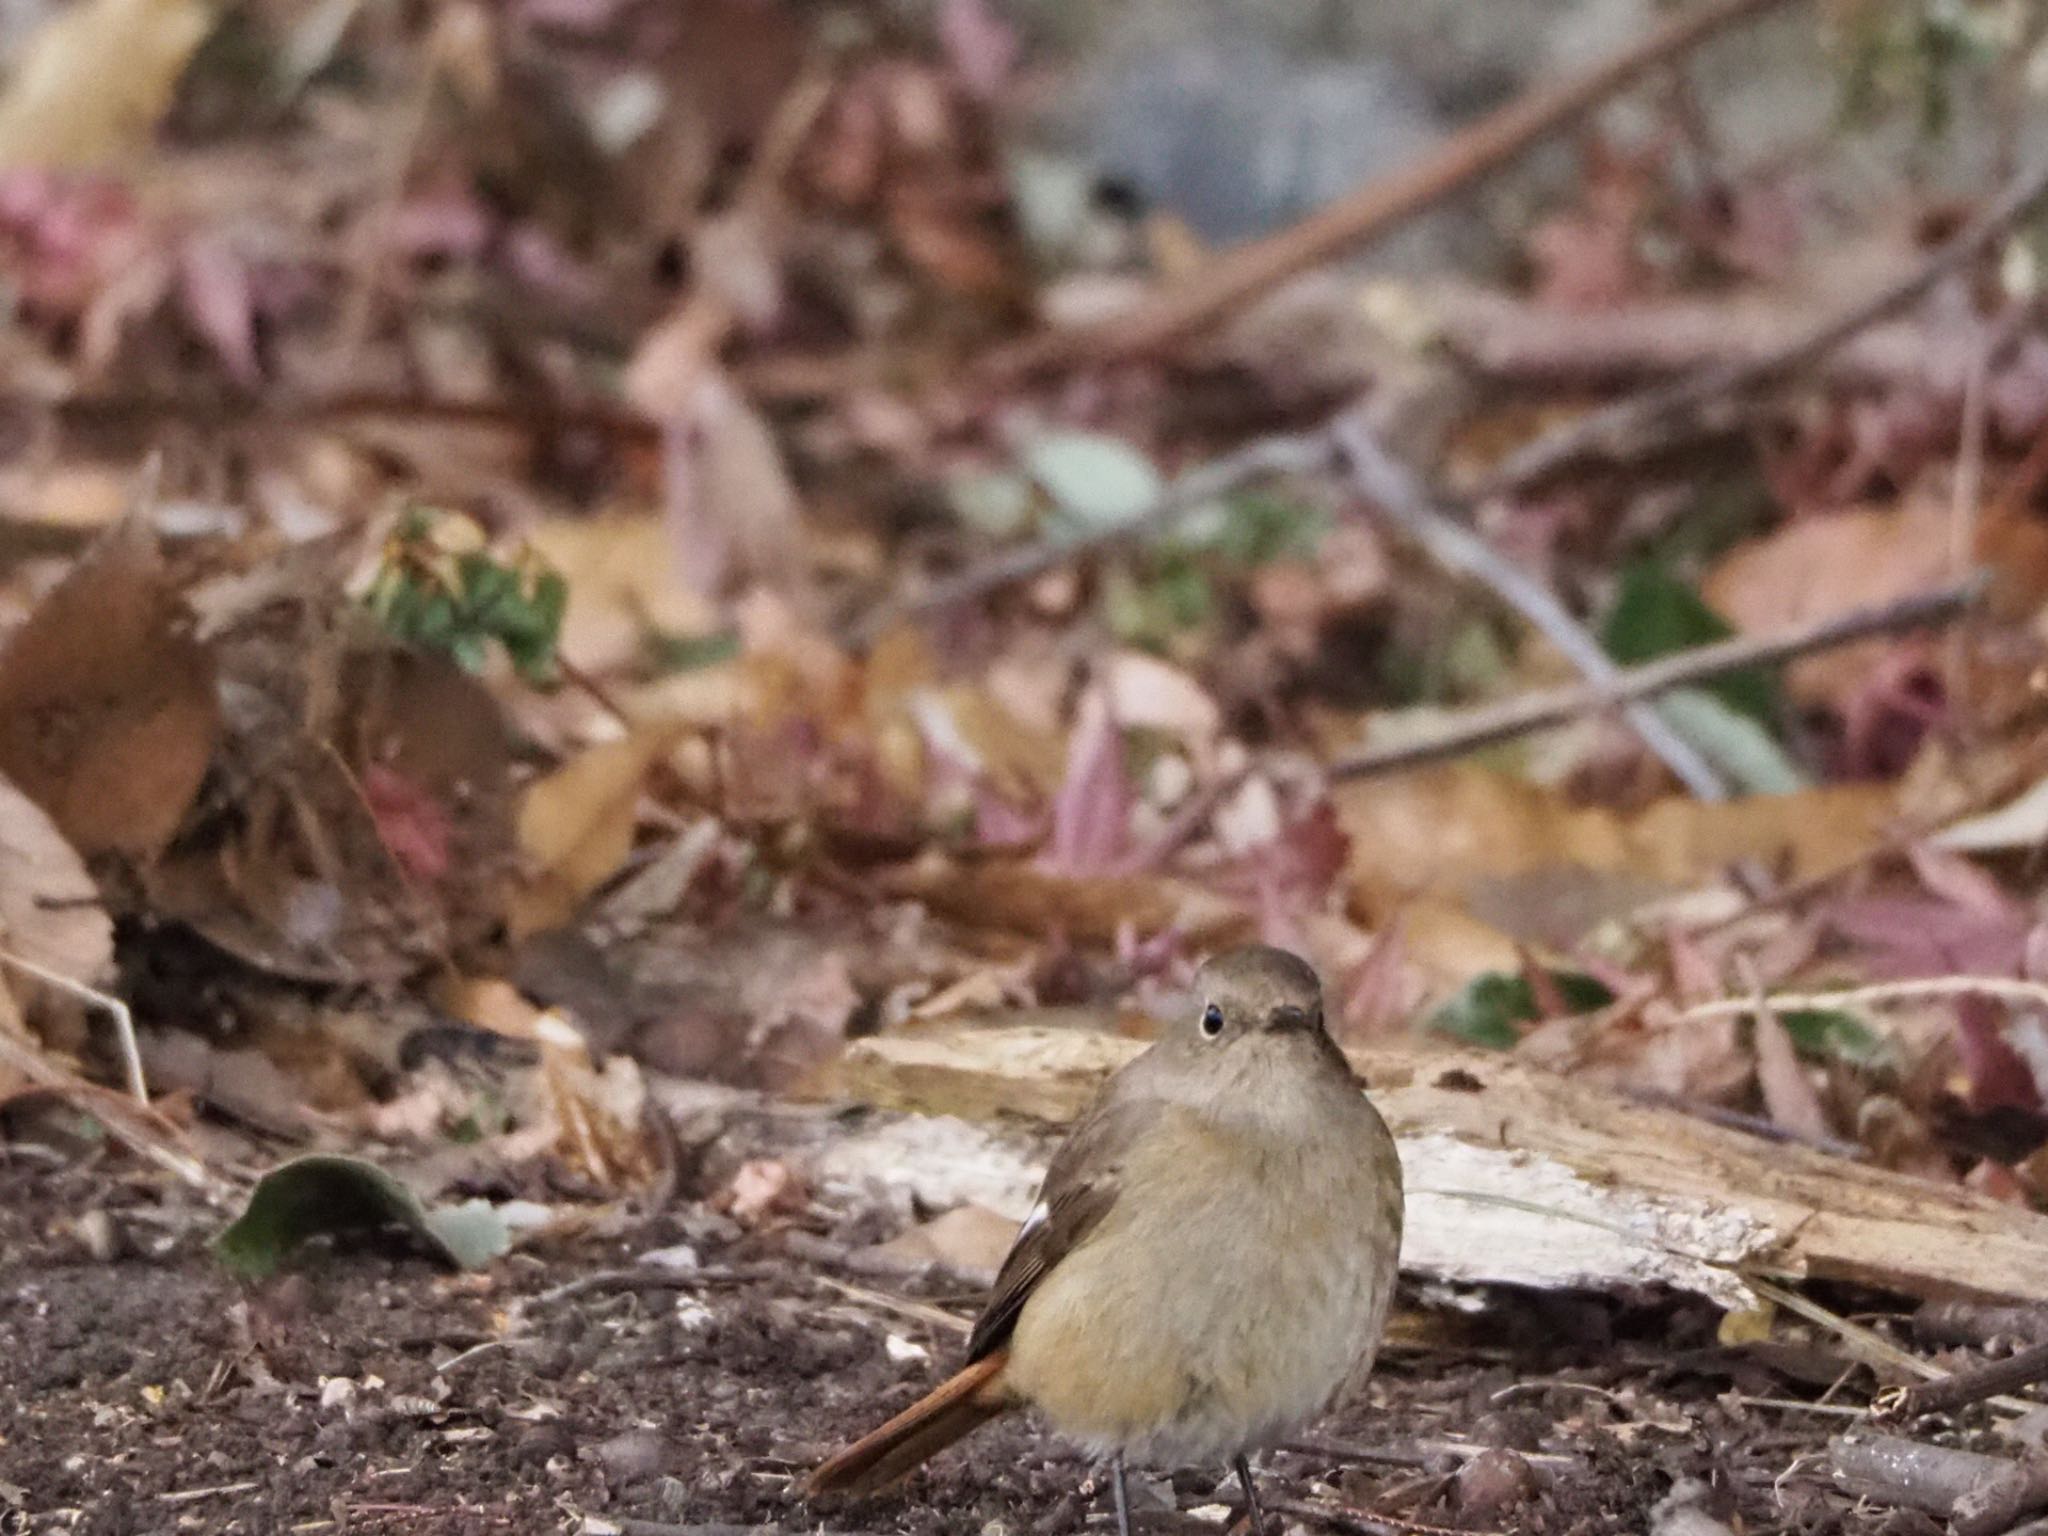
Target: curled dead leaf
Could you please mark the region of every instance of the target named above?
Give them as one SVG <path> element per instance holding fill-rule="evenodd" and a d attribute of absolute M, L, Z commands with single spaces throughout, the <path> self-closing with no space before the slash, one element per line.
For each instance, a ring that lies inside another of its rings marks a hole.
<path fill-rule="evenodd" d="M 41 967 L 86 984 L 98 983 L 111 969 L 113 954 L 112 923 L 99 902 L 98 892 L 76 851 L 67 843 L 44 812 L 4 778 L 0 776 L 0 947 Z M 0 967 L 0 988 L 5 986 L 5 969 Z"/>
<path fill-rule="evenodd" d="M 808 1199 L 808 1191 L 801 1177 L 787 1163 L 773 1159 L 752 1159 L 741 1164 L 726 1187 L 715 1196 L 712 1203 L 746 1227 L 758 1227 L 774 1217 L 802 1210 Z"/>
<path fill-rule="evenodd" d="M 119 853 L 145 862 L 159 855 L 179 828 L 211 761 L 220 724 L 212 658 L 191 635 L 154 535 L 141 517 L 129 517 L 97 542 L 0 650 L 0 772 L 45 810 L 80 854 Z"/>
<path fill-rule="evenodd" d="M 218 9 L 206 0 L 92 0 L 49 14 L 11 65 L 6 91 L 0 93 L 0 166 L 52 168 L 98 163 L 137 146 L 166 112 L 186 64 L 217 20 Z"/>
<path fill-rule="evenodd" d="M 666 722 L 590 749 L 530 787 L 517 814 L 517 840 L 529 868 L 512 897 L 511 926 L 516 938 L 565 923 L 583 900 L 619 870 L 631 852 L 641 791 L 650 767 L 676 745 L 687 728 L 676 722 Z"/>

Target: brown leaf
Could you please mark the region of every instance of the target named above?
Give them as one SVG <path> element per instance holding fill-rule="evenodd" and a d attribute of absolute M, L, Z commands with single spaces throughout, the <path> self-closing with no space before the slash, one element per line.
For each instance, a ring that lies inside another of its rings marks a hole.
<path fill-rule="evenodd" d="M 91 0 L 50 13 L 12 63 L 6 91 L 0 93 L 0 166 L 50 168 L 97 163 L 141 143 L 168 108 L 187 62 L 215 24 L 216 8 L 205 0 Z"/>
<path fill-rule="evenodd" d="M 1876 845 L 1893 813 L 1892 791 L 1881 785 L 1847 785 L 1712 804 L 1672 795 L 1631 816 L 1598 806 L 1577 807 L 1558 792 L 1470 764 L 1455 764 L 1339 784 L 1331 791 L 1341 825 L 1352 841 L 1352 880 L 1373 906 L 1390 908 L 1413 893 L 1468 894 L 1483 884 L 1536 871 L 1576 867 L 1635 886 L 1646 880 L 1685 884 L 1712 878 L 1737 859 L 1754 858 L 1798 880 L 1840 866 Z"/>
<path fill-rule="evenodd" d="M 746 1227 L 758 1227 L 773 1217 L 802 1210 L 808 1198 L 808 1192 L 801 1177 L 787 1163 L 772 1159 L 751 1159 L 737 1169 L 726 1188 L 713 1197 L 712 1204 Z"/>
<path fill-rule="evenodd" d="M 1122 867 L 1129 847 L 1131 818 L 1135 802 L 1123 736 L 1106 688 L 1095 688 L 1083 697 L 1069 745 L 1065 778 L 1053 801 L 1049 841 L 1041 862 L 1047 873 L 1058 876 L 1085 877 L 1106 874 Z"/>
<path fill-rule="evenodd" d="M 948 1211 L 866 1250 L 864 1257 L 889 1268 L 911 1273 L 935 1264 L 974 1284 L 991 1283 L 1018 1234 L 1018 1222 L 984 1206 L 970 1203 Z"/>
<path fill-rule="evenodd" d="M 115 852 L 146 861 L 161 853 L 178 829 L 206 773 L 220 725 L 211 657 L 190 635 L 154 535 L 141 518 L 132 516 L 107 534 L 42 602 L 0 652 L 0 770 L 45 810 L 81 855 Z"/>
<path fill-rule="evenodd" d="M 0 948 L 74 980 L 92 985 L 102 980 L 112 968 L 113 942 L 111 922 L 100 904 L 96 887 L 75 850 L 65 841 L 44 812 L 4 778 L 0 778 Z"/>
<path fill-rule="evenodd" d="M 529 788 L 518 813 L 517 840 L 530 866 L 512 900 L 511 925 L 516 938 L 566 923 L 583 900 L 619 870 L 632 848 L 640 796 L 650 766 L 673 747 L 683 732 L 675 724 L 665 724 L 592 748 Z"/>
<path fill-rule="evenodd" d="M 1766 1108 L 1773 1122 L 1787 1131 L 1808 1140 L 1823 1140 L 1833 1135 L 1817 1091 L 1804 1066 L 1799 1061 L 1791 1039 L 1774 1012 L 1765 1007 L 1755 1017 L 1755 1042 L 1758 1081 Z"/>
<path fill-rule="evenodd" d="M 1897 508 L 1864 507 L 1794 519 L 1773 532 L 1736 546 L 1708 573 L 1701 594 L 1713 608 L 1744 632 L 1768 632 L 1810 622 L 1863 605 L 1882 603 L 1937 584 L 1950 574 L 1951 516 L 1945 503 L 1924 497 Z M 1828 702 L 1855 686 L 1891 642 L 1880 638 L 1794 661 L 1785 669 L 1789 688 L 1801 699 Z"/>
<path fill-rule="evenodd" d="M 401 980 L 427 961 L 491 936 L 504 910 L 511 855 L 507 741 L 495 703 L 481 684 L 442 657 L 393 648 L 381 635 L 356 635 L 352 649 L 334 634 L 354 617 L 353 610 L 325 611 L 329 591 L 306 612 L 290 602 L 274 630 L 266 621 L 225 635 L 219 643 L 235 706 L 221 758 L 220 790 L 148 882 L 158 913 L 180 919 L 214 944 L 263 970 L 300 979 L 385 984 Z"/>

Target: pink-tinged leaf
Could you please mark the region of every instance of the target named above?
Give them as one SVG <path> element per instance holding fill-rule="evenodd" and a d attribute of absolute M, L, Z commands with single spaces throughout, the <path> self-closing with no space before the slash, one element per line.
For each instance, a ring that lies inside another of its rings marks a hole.
<path fill-rule="evenodd" d="M 497 231 L 499 221 L 470 190 L 454 187 L 435 190 L 423 190 L 411 196 L 394 209 L 384 234 L 392 251 L 408 259 L 476 260 L 484 253 Z"/>
<path fill-rule="evenodd" d="M 1020 51 L 1015 31 L 995 13 L 987 0 L 943 0 L 937 18 L 938 36 L 952 70 L 970 94 L 986 101 L 997 96 L 1012 74 Z"/>
<path fill-rule="evenodd" d="M 808 1191 L 801 1176 L 785 1162 L 772 1159 L 753 1159 L 741 1164 L 726 1187 L 714 1196 L 711 1203 L 746 1228 L 759 1228 L 778 1217 L 791 1215 L 804 1209 L 808 1199 Z"/>
<path fill-rule="evenodd" d="M 527 287 L 558 302 L 570 305 L 591 305 L 603 301 L 604 285 L 593 271 L 568 251 L 552 232 L 534 221 L 522 221 L 508 230 L 501 255 L 505 266 Z"/>
<path fill-rule="evenodd" d="M 1985 403 L 1991 430 L 2000 441 L 2026 441 L 2036 436 L 2048 422 L 2048 341 L 2030 335 L 2015 343 L 2011 361 L 1997 371 L 1987 383 Z"/>
<path fill-rule="evenodd" d="M 1247 894 L 1270 892 L 1285 896 L 1302 908 L 1320 904 L 1347 867 L 1351 839 L 1343 830 L 1332 802 L 1323 798 L 1308 812 L 1283 825 L 1276 837 L 1249 850 L 1217 873 L 1215 883 L 1226 891 Z"/>
<path fill-rule="evenodd" d="M 1070 742 L 1064 779 L 1054 798 L 1048 845 L 1040 861 L 1047 872 L 1076 877 L 1108 875 L 1120 870 L 1129 851 L 1134 798 L 1124 740 L 1104 689 L 1091 688 L 1082 698 Z"/>
<path fill-rule="evenodd" d="M 236 383 L 253 390 L 262 382 L 262 372 L 256 349 L 255 306 L 249 271 L 239 254 L 222 240 L 202 236 L 186 241 L 178 259 L 177 294 L 185 314 Z"/>
<path fill-rule="evenodd" d="M 521 0 L 517 8 L 523 20 L 536 26 L 587 37 L 598 37 L 614 25 L 623 6 L 623 0 Z"/>
<path fill-rule="evenodd" d="M 1840 776 L 1849 778 L 1894 777 L 1913 761 L 1929 731 L 1945 720 L 1949 711 L 1930 643 L 1921 639 L 1899 641 L 1854 685 L 1832 700 L 1842 721 L 1840 745 L 1830 758 L 1830 769 Z"/>
<path fill-rule="evenodd" d="M 2019 971 L 2030 926 L 2025 920 L 1964 910 L 1936 897 L 1856 897 L 1831 904 L 1825 920 L 1838 935 L 1860 948 L 1867 968 L 1879 975 L 1893 977 L 1968 974 L 2015 975 Z"/>
<path fill-rule="evenodd" d="M 1917 877 L 1930 893 L 1943 898 L 1960 910 L 1973 912 L 2002 923 L 2028 925 L 2028 914 L 2025 906 L 2007 894 L 1991 876 L 1964 856 L 1920 842 L 1908 846 L 1907 857 Z"/>
<path fill-rule="evenodd" d="M 1185 945 L 1185 938 L 1178 928 L 1169 926 L 1141 940 L 1130 924 L 1119 925 L 1115 940 L 1115 950 L 1118 961 L 1135 980 L 1144 980 L 1165 975 L 1180 958 Z"/>
<path fill-rule="evenodd" d="M 1666 941 L 1674 992 L 1683 1003 L 1699 1003 L 1722 996 L 1723 984 L 1720 964 L 1692 934 L 1675 927 L 1667 930 Z"/>
<path fill-rule="evenodd" d="M 436 799 L 398 772 L 381 763 L 371 763 L 362 774 L 363 795 L 374 820 L 379 839 L 410 880 L 431 886 L 441 881 L 450 870 L 452 825 L 447 811 Z"/>
<path fill-rule="evenodd" d="M 978 783 L 974 793 L 974 840 L 982 848 L 1022 848 L 1034 844 L 1045 832 L 1045 819 L 1038 813 L 1016 805 L 993 791 L 984 783 Z"/>
<path fill-rule="evenodd" d="M 1774 1123 L 1790 1133 L 1808 1141 L 1827 1139 L 1831 1134 L 1825 1111 L 1806 1068 L 1799 1060 L 1790 1037 L 1775 1014 L 1766 1009 L 1756 1014 L 1754 1034 L 1757 1078 L 1767 1112 Z"/>
<path fill-rule="evenodd" d="M 1958 1002 L 1956 1018 L 1956 1041 L 1961 1065 L 1968 1085 L 1967 1102 L 1970 1109 L 1980 1113 L 2002 1108 L 2036 1111 L 2042 1107 L 2038 1086 L 2027 1063 L 2005 1038 L 2001 1025 L 2002 1016 L 1997 1005 L 1983 997 L 1965 997 Z"/>
<path fill-rule="evenodd" d="M 1405 1026 L 1416 1001 L 1401 919 L 1397 917 L 1373 937 L 1366 955 L 1342 981 L 1338 991 L 1337 1024 L 1341 1038 L 1371 1038 L 1395 1034 Z"/>
<path fill-rule="evenodd" d="M 1980 1162 L 1965 1175 L 1964 1182 L 1969 1188 L 1997 1200 L 2018 1205 L 2031 1205 L 2030 1193 L 2027 1186 L 2009 1166 L 1986 1159 Z"/>

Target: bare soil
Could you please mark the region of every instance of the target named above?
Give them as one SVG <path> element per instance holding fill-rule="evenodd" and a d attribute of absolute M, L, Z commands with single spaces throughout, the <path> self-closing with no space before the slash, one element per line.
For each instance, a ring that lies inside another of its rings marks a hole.
<path fill-rule="evenodd" d="M 254 1286 L 220 1269 L 204 1247 L 214 1219 L 151 1184 L 0 1151 L 0 1531 L 44 1533 L 577 1532 L 588 1517 L 646 1536 L 669 1529 L 1034 1534 L 1106 1528 L 1108 1500 L 1085 1457 L 1024 1420 L 1000 1422 L 921 1472 L 897 1495 L 837 1510 L 807 1508 L 795 1486 L 814 1458 L 920 1394 L 960 1348 L 958 1333 L 870 1298 L 879 1282 L 790 1257 L 773 1233 L 707 1241 L 706 1224 L 681 1207 L 624 1238 L 511 1257 L 484 1275 L 453 1275 L 403 1251 L 308 1252 L 290 1272 Z M 1782 1405 L 1842 1369 L 1832 1356 L 1720 1348 L 1706 1309 L 1495 1295 L 1469 1316 L 1445 1311 L 1389 1354 L 1367 1400 L 1316 1431 L 1328 1449 L 1266 1457 L 1261 1489 L 1291 1528 L 1328 1529 L 1286 1509 L 1292 1501 L 1342 1502 L 1397 1529 L 1428 1527 L 1541 1533 L 1643 1531 L 1677 1479 L 1703 1480 L 1702 1508 L 1746 1532 L 1877 1529 L 1836 1497 L 1809 1461 L 1840 1420 Z M 1136 1499 L 1148 1528 L 1221 1531 L 1221 1468 L 1140 1479 Z M 596 1279 L 653 1249 L 689 1239 L 703 1267 L 668 1284 Z M 966 1311 L 972 1296 L 931 1278 L 906 1288 Z"/>

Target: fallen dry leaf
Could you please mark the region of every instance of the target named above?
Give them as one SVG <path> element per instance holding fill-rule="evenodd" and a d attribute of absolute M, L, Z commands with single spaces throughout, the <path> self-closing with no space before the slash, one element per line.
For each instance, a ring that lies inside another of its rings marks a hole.
<path fill-rule="evenodd" d="M 619 870 L 632 849 L 641 792 L 650 767 L 677 744 L 683 729 L 673 723 L 665 723 L 589 749 L 528 789 L 517 816 L 517 842 L 529 865 L 511 898 L 511 927 L 516 938 L 566 923 L 581 902 Z"/>
<path fill-rule="evenodd" d="M 209 766 L 219 729 L 219 710 L 210 655 L 188 632 L 179 598 L 169 582 L 155 536 L 141 518 L 132 516 L 103 536 L 0 649 L 0 770 L 47 812 L 73 846 L 86 857 L 110 851 L 146 861 L 161 853 L 178 829 Z"/>
<path fill-rule="evenodd" d="M 546 1128 L 552 1130 L 555 1153 L 583 1176 L 610 1190 L 644 1182 L 654 1172 L 657 1157 L 647 1129 L 647 1093 L 638 1065 L 629 1057 L 613 1055 L 598 1066 L 581 1031 L 563 1015 L 550 1009 L 536 1023 L 536 1035 L 541 1044 L 541 1075 L 548 1110 Z"/>
<path fill-rule="evenodd" d="M 682 579 L 671 534 L 661 519 L 651 515 L 608 515 L 587 519 L 554 518 L 533 530 L 526 541 L 532 550 L 566 580 L 569 596 L 558 644 L 560 652 L 589 672 L 600 674 L 644 661 L 650 634 L 687 637 L 712 633 L 717 618 L 714 609 Z"/>
<path fill-rule="evenodd" d="M 8 781 L 0 777 L 0 948 L 81 983 L 97 984 L 109 974 L 113 957 L 112 924 L 99 902 L 97 889 L 76 851 L 63 838 L 46 814 Z M 0 986 L 4 986 L 8 970 L 0 965 Z"/>
<path fill-rule="evenodd" d="M 54 168 L 96 164 L 140 146 L 165 113 L 187 62 L 212 28 L 219 12 L 208 0 L 91 0 L 50 14 L 12 66 L 6 89 L 0 93 L 0 166 Z"/>
<path fill-rule="evenodd" d="M 1647 894 L 1646 881 L 1685 885 L 1712 879 L 1737 860 L 1754 859 L 1796 881 L 1841 866 L 1876 846 L 1893 815 L 1893 792 L 1883 785 L 1842 785 L 1712 804 L 1672 795 L 1631 816 L 1603 807 L 1576 807 L 1555 791 L 1470 764 L 1453 764 L 1340 784 L 1331 790 L 1340 824 L 1350 839 L 1353 886 L 1375 916 L 1396 909 L 1408 896 L 1428 892 L 1462 897 L 1484 884 L 1537 871 L 1573 867 L 1624 881 L 1632 893 Z"/>
<path fill-rule="evenodd" d="M 1041 863 L 1048 874 L 1080 878 L 1106 874 L 1121 867 L 1129 850 L 1131 817 L 1135 802 L 1123 736 L 1106 689 L 1096 688 L 1083 696 L 1069 744 L 1065 778 L 1052 803 L 1050 835 Z"/>
<path fill-rule="evenodd" d="M 1712 568 L 1701 586 L 1704 600 L 1740 631 L 1762 633 L 1785 629 L 1936 586 L 1951 576 L 1951 513 L 1943 502 L 1923 496 L 1896 507 L 1863 507 L 1797 518 L 1772 532 L 1737 545 Z M 1784 669 L 1788 688 L 1801 700 L 1829 702 L 1856 684 L 1892 641 L 1878 639 L 1798 659 Z"/>
<path fill-rule="evenodd" d="M 1758 1082 L 1768 1114 L 1779 1127 L 1808 1141 L 1820 1141 L 1833 1135 L 1815 1085 L 1798 1058 L 1789 1034 L 1774 1012 L 1765 1009 L 1756 1014 L 1754 1024 Z"/>
<path fill-rule="evenodd" d="M 774 1216 L 801 1211 L 809 1197 L 802 1178 L 786 1163 L 773 1159 L 751 1159 L 741 1164 L 726 1187 L 713 1197 L 712 1204 L 746 1227 L 758 1227 Z"/>
<path fill-rule="evenodd" d="M 1018 1223 L 1012 1218 L 975 1203 L 954 1208 L 867 1250 L 865 1256 L 891 1268 L 912 1272 L 935 1264 L 972 1283 L 991 1283 L 1018 1234 Z"/>

